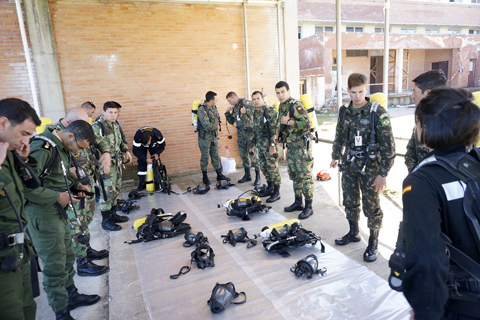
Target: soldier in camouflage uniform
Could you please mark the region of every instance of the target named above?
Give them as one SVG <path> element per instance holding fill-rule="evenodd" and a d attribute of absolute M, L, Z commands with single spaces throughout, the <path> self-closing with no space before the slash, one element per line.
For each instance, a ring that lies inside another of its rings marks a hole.
<path fill-rule="evenodd" d="M 251 155 L 249 152 L 252 133 L 253 117 L 254 109 L 252 102 L 246 99 L 239 99 L 235 92 L 229 92 L 226 97 L 227 100 L 230 105 L 225 113 L 227 121 L 232 125 L 236 122 L 237 132 L 237 141 L 242 162 L 245 171 L 245 175 L 237 183 L 243 183 L 251 180 L 250 168 L 253 165 L 255 169 L 256 176 L 254 184 L 256 186 L 260 185 L 260 169 L 257 158 L 255 160 L 255 154 Z"/>
<path fill-rule="evenodd" d="M 201 153 L 201 157 L 200 164 L 203 176 L 203 183 L 208 186 L 210 182 L 207 174 L 207 170 L 209 158 L 211 158 L 211 162 L 217 174 L 217 181 L 224 180 L 230 180 L 222 174 L 219 159 L 219 153 L 218 130 L 220 119 L 216 106 L 217 98 L 217 94 L 211 91 L 207 91 L 205 102 L 201 104 L 198 109 L 198 142 Z"/>
<path fill-rule="evenodd" d="M 365 96 L 367 89 L 367 79 L 365 75 L 358 73 L 352 73 L 348 80 L 348 91 L 352 100 L 348 105 L 341 108 L 337 125 L 330 167 L 335 168 L 342 156 L 343 168 L 342 185 L 345 210 L 350 227 L 350 231 L 343 237 L 335 240 L 336 245 L 345 245 L 351 242 L 356 242 L 360 241 L 358 222 L 360 215 L 360 189 L 362 193 L 362 205 L 364 213 L 368 220 L 368 226 L 370 230 L 370 235 L 368 245 L 364 254 L 364 261 L 369 262 L 376 261 L 378 254 L 378 234 L 382 226 L 383 212 L 380 207 L 379 192 L 386 188 L 386 178 L 395 158 L 395 145 L 389 115 L 381 105 L 372 115 L 376 115 L 373 121 L 376 121 L 374 139 L 377 145 L 378 153 L 374 148 L 368 150 L 379 156 L 374 160 L 370 160 L 367 156 L 367 146 L 371 145 L 371 115 L 372 104 Z M 341 154 L 343 146 L 345 146 L 345 154 Z"/>
<path fill-rule="evenodd" d="M 442 71 L 432 70 L 420 75 L 413 80 L 414 83 L 411 97 L 416 106 L 418 106 L 421 100 L 428 95 L 431 90 L 438 87 L 442 87 L 446 85 L 446 79 Z M 405 156 L 405 163 L 409 172 L 411 172 L 425 157 L 429 151 L 428 149 L 420 144 L 416 131 L 414 127 L 411 137 L 407 145 L 407 150 Z"/>
<path fill-rule="evenodd" d="M 293 185 L 295 196 L 295 202 L 288 207 L 283 208 L 286 212 L 301 211 L 298 219 L 305 219 L 313 215 L 313 210 L 312 206 L 314 191 L 314 185 L 312 177 L 313 161 L 312 148 L 308 136 L 311 121 L 301 101 L 292 98 L 290 95 L 289 85 L 284 81 L 279 81 L 275 87 L 276 95 L 280 103 L 276 128 L 278 141 L 286 144 L 287 150 L 287 161 L 289 178 L 293 181 Z M 302 204 L 302 194 L 305 198 L 305 208 Z"/>
<path fill-rule="evenodd" d="M 259 91 L 255 91 L 252 95 L 252 102 L 256 108 L 253 119 L 253 132 L 251 145 L 255 147 L 250 150 L 257 154 L 260 167 L 267 180 L 268 186 L 264 192 L 260 192 L 259 197 L 271 196 L 266 202 L 273 202 L 280 199 L 280 195 L 279 191 L 281 182 L 278 166 L 278 158 L 273 155 L 278 152 L 275 141 L 277 114 L 276 110 L 271 106 L 267 106 L 263 97 L 263 93 Z"/>
<path fill-rule="evenodd" d="M 108 199 L 100 198 L 100 208 L 102 216 L 102 229 L 110 231 L 118 231 L 122 227 L 116 224 L 128 221 L 128 217 L 116 214 L 117 198 L 121 189 L 122 177 L 123 153 L 128 161 L 132 161 L 132 156 L 129 151 L 125 140 L 122 133 L 121 128 L 117 120 L 119 111 L 121 105 L 113 101 L 107 101 L 103 107 L 104 112 L 102 116 L 98 118 L 92 125 L 97 140 L 103 138 L 111 151 L 112 167 L 109 174 L 110 177 L 104 180 L 104 188 L 101 193 L 106 192 Z M 103 170 L 100 170 L 100 174 L 104 174 Z"/>

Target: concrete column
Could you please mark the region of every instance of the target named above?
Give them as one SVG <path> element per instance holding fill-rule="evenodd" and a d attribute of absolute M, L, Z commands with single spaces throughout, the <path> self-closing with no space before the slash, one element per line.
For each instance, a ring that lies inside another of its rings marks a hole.
<path fill-rule="evenodd" d="M 291 96 L 299 100 L 300 94 L 299 60 L 298 36 L 297 32 L 298 28 L 297 9 L 297 0 L 285 0 L 284 14 L 285 58 L 285 81 L 289 84 Z"/>
<path fill-rule="evenodd" d="M 396 60 L 395 71 L 396 69 L 395 76 L 395 92 L 397 93 L 401 93 L 403 89 L 402 87 L 403 75 L 403 56 L 404 52 L 403 48 L 401 49 L 397 49 L 396 52 Z"/>
<path fill-rule="evenodd" d="M 51 118 L 54 122 L 65 115 L 65 109 L 64 100 L 56 51 L 55 42 L 48 4 L 48 0 L 23 0 L 25 9 L 27 25 L 34 59 L 39 90 L 43 111 L 43 116 Z"/>

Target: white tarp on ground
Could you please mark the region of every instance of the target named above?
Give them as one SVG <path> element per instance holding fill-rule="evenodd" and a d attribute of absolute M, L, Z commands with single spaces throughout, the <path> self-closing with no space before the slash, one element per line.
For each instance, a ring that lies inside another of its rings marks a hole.
<path fill-rule="evenodd" d="M 212 190 L 204 195 L 187 194 L 182 195 L 155 194 L 139 200 L 140 210 L 130 213 L 129 228 L 133 226 L 133 221 L 150 213 L 151 208 L 163 208 L 165 212 L 174 214 L 181 210 L 187 212 L 186 222 L 190 224 L 193 232 L 203 231 L 215 253 L 215 267 L 202 270 L 193 265 L 191 271 L 172 281 L 169 276 L 178 273 L 181 267 L 187 265 L 194 247 L 185 248 L 183 235 L 144 243 L 133 244 L 143 295 L 150 318 L 155 319 L 253 319 L 409 319 L 409 306 L 402 294 L 391 290 L 387 282 L 363 266 L 351 260 L 327 244 L 325 253 L 320 253 L 320 245 L 314 246 L 309 245 L 289 250 L 290 257 L 284 258 L 277 254 L 268 253 L 263 247 L 259 237 L 257 246 L 247 249 L 246 243 L 238 243 L 235 247 L 222 243 L 221 235 L 226 235 L 229 230 L 244 227 L 251 237 L 265 226 L 286 220 L 283 216 L 272 210 L 268 213 L 254 213 L 251 221 L 243 221 L 237 217 L 227 217 L 225 207 L 217 208 L 217 204 L 221 204 L 240 195 L 241 191 L 233 187 L 228 190 Z M 216 282 L 222 283 L 233 282 L 237 292 L 244 291 L 247 295 L 247 303 L 239 305 L 231 305 L 221 314 L 212 314 L 207 303 Z M 319 266 L 328 268 L 325 276 L 314 275 L 310 280 L 295 277 L 290 268 L 299 260 L 314 252 L 319 259 Z M 304 220 L 303 227 L 309 231 L 308 220 Z M 136 239 L 135 231 L 131 229 L 132 240 Z M 181 191 L 175 186 L 174 190 Z"/>

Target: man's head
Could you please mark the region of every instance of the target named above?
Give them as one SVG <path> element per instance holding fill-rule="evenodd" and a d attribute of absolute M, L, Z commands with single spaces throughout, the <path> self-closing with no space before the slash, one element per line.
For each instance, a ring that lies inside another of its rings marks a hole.
<path fill-rule="evenodd" d="M 447 81 L 443 72 L 436 70 L 432 70 L 421 74 L 415 78 L 412 82 L 414 83 L 411 97 L 415 105 L 418 106 L 421 100 L 428 95 L 431 90 L 438 87 L 442 87 L 446 85 Z"/>
<path fill-rule="evenodd" d="M 211 107 L 215 105 L 216 105 L 217 99 L 217 95 L 216 93 L 212 91 L 208 91 L 206 94 L 206 98 L 205 100 L 207 105 Z"/>
<path fill-rule="evenodd" d="M 70 123 L 68 127 L 63 130 L 59 131 L 59 135 L 65 148 L 72 152 L 80 152 L 88 147 L 95 142 L 95 135 L 93 130 L 91 126 L 88 122 L 81 120 L 77 120 Z"/>
<path fill-rule="evenodd" d="M 238 102 L 238 97 L 236 93 L 232 91 L 233 92 L 229 92 L 226 96 L 226 98 L 229 104 L 235 106 Z"/>
<path fill-rule="evenodd" d="M 8 150 L 12 151 L 20 148 L 24 145 L 28 145 L 30 136 L 34 133 L 37 126 L 41 125 L 41 121 L 33 108 L 25 101 L 14 98 L 9 98 L 0 100 L 0 142 L 8 142 L 9 144 Z"/>
<path fill-rule="evenodd" d="M 61 121 L 61 122 L 64 127 L 68 127 L 68 125 L 74 121 L 80 120 L 88 122 L 89 120 L 88 114 L 87 114 L 86 110 L 81 108 L 82 107 L 77 107 L 69 110 L 65 116 Z"/>
<path fill-rule="evenodd" d="M 263 93 L 259 91 L 256 91 L 252 93 L 252 102 L 255 107 L 261 107 L 265 105 Z"/>
<path fill-rule="evenodd" d="M 364 74 L 358 73 L 352 73 L 348 79 L 348 86 L 347 90 L 349 94 L 354 108 L 359 108 L 363 106 L 367 103 L 365 96 L 367 92 L 367 78 Z"/>
<path fill-rule="evenodd" d="M 85 110 L 88 116 L 88 117 L 92 117 L 96 109 L 96 107 L 92 102 L 88 101 L 81 105 L 81 108 Z"/>
<path fill-rule="evenodd" d="M 290 98 L 290 91 L 288 83 L 284 81 L 281 81 L 276 84 L 275 89 L 276 95 L 280 103 L 284 103 L 286 101 Z"/>
<path fill-rule="evenodd" d="M 114 122 L 118 119 L 119 112 L 122 107 L 120 104 L 114 101 L 108 101 L 104 104 L 103 108 L 104 112 L 103 114 L 106 121 L 110 122 Z"/>
<path fill-rule="evenodd" d="M 147 132 L 142 132 L 141 137 L 140 135 L 140 140 L 141 144 L 146 146 L 149 145 L 150 145 L 151 141 L 151 135 Z"/>

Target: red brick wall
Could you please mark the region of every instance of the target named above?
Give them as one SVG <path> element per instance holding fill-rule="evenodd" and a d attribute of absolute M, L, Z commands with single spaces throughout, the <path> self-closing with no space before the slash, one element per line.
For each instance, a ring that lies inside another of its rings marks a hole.
<path fill-rule="evenodd" d="M 135 131 L 142 126 L 151 125 L 161 130 L 166 139 L 167 146 L 162 158 L 170 173 L 198 171 L 200 155 L 196 135 L 191 124 L 191 104 L 194 99 L 203 100 L 208 89 L 218 93 L 218 108 L 224 124 L 227 104 L 224 96 L 230 91 L 236 91 L 241 98 L 246 96 L 246 86 L 242 6 L 215 6 L 136 2 L 62 1 L 49 1 L 59 61 L 60 71 L 67 109 L 78 106 L 88 99 L 97 105 L 96 115 L 100 114 L 103 103 L 108 100 L 115 100 L 123 106 L 119 120 L 125 130 L 130 148 Z M 274 84 L 278 81 L 278 52 L 275 8 L 259 7 L 248 7 L 248 25 L 251 90 L 262 90 L 275 102 Z M 227 144 L 237 160 L 237 164 L 241 162 L 236 144 L 236 129 L 229 127 L 235 139 L 227 140 L 227 132 L 224 125 L 220 137 L 221 156 Z"/>

